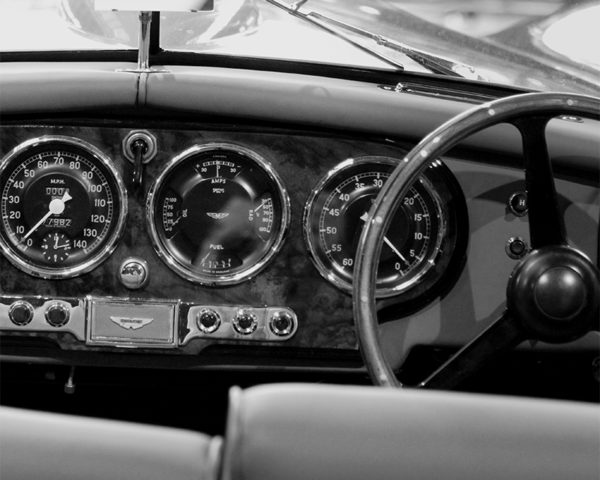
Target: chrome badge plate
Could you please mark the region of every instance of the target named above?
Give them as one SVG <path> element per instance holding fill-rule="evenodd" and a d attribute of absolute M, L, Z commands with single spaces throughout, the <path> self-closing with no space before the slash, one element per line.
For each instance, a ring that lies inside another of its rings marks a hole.
<path fill-rule="evenodd" d="M 136 300 L 101 299 L 89 298 L 87 343 L 95 345 L 106 345 L 118 347 L 128 347 L 173 348 L 177 346 L 177 332 L 178 302 L 159 302 Z"/>

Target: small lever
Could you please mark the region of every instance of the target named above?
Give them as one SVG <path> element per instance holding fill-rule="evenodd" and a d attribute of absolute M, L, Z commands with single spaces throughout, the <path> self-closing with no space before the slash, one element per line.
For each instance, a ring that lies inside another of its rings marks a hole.
<path fill-rule="evenodd" d="M 122 147 L 124 156 L 132 163 L 129 178 L 129 186 L 135 192 L 139 192 L 143 189 L 144 173 L 144 165 L 148 163 L 153 159 L 157 152 L 156 138 L 150 132 L 143 130 L 132 131 L 124 138 Z"/>
<path fill-rule="evenodd" d="M 144 140 L 139 138 L 132 143 L 131 148 L 134 157 L 132 173 L 131 178 L 131 185 L 134 190 L 138 191 L 141 189 L 143 181 L 143 161 L 144 157 L 148 151 L 148 146 Z"/>
<path fill-rule="evenodd" d="M 73 394 L 75 391 L 74 375 L 75 371 L 75 367 L 73 365 L 70 369 L 70 372 L 67 380 L 64 386 L 64 390 L 65 394 Z"/>

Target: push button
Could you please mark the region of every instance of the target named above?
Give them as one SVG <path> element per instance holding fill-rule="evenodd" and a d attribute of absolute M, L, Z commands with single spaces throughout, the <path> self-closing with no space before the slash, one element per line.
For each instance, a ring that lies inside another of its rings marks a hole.
<path fill-rule="evenodd" d="M 202 332 L 207 333 L 212 333 L 218 329 L 221 323 L 221 320 L 219 315 L 215 310 L 211 309 L 203 309 L 196 315 L 196 322 L 198 327 Z"/>
<path fill-rule="evenodd" d="M 70 311 L 66 306 L 61 303 L 56 302 L 50 305 L 45 312 L 45 316 L 47 323 L 54 327 L 61 327 L 67 324 L 70 318 Z"/>
<path fill-rule="evenodd" d="M 524 239 L 520 237 L 511 237 L 507 242 L 505 250 L 507 254 L 510 258 L 517 259 L 523 258 L 529 250 L 528 246 Z"/>
<path fill-rule="evenodd" d="M 240 309 L 235 316 L 233 320 L 233 326 L 235 330 L 239 333 L 244 335 L 248 335 L 252 333 L 256 330 L 258 324 L 257 323 L 256 315 L 248 311 Z"/>
<path fill-rule="evenodd" d="M 508 203 L 508 207 L 511 212 L 516 216 L 521 217 L 527 215 L 528 209 L 527 192 L 516 192 L 510 196 Z"/>
<path fill-rule="evenodd" d="M 280 336 L 287 336 L 293 331 L 294 327 L 294 321 L 292 316 L 288 313 L 284 311 L 278 311 L 273 314 L 270 321 L 269 325 L 271 330 L 275 335 Z"/>
<path fill-rule="evenodd" d="M 34 313 L 34 309 L 30 303 L 23 301 L 16 301 L 10 306 L 9 313 L 9 318 L 14 325 L 20 326 L 24 326 L 28 324 L 32 321 Z"/>

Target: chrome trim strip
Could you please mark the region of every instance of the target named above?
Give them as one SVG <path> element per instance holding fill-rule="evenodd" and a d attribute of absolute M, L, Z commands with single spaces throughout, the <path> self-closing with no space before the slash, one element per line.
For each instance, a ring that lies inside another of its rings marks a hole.
<path fill-rule="evenodd" d="M 210 339 L 225 339 L 257 342 L 283 342 L 293 338 L 298 328 L 298 320 L 294 311 L 287 307 L 257 307 L 245 305 L 206 305 L 184 304 L 189 306 L 187 320 L 181 319 L 185 322 L 187 333 L 180 343 L 182 347 L 195 338 Z M 212 310 L 218 314 L 221 321 L 219 327 L 212 332 L 204 332 L 197 326 L 196 317 L 204 310 Z M 275 315 L 283 312 L 290 315 L 293 325 L 289 333 L 284 335 L 277 335 L 271 331 L 270 324 L 271 318 Z M 252 332 L 244 334 L 237 331 L 234 324 L 234 318 L 239 311 L 252 314 L 256 318 L 257 325 Z"/>
<path fill-rule="evenodd" d="M 175 299 L 171 300 L 88 296 L 82 299 L 62 297 L 56 298 L 36 296 L 0 295 L 0 333 L 43 338 L 46 334 L 69 333 L 87 346 L 135 349 L 142 348 L 173 349 L 184 346 L 194 339 L 250 343 L 280 343 L 290 340 L 298 330 L 298 319 L 294 311 L 287 307 L 252 306 L 246 305 L 207 305 L 183 302 Z M 233 324 L 234 317 L 241 310 L 250 313 L 256 318 L 257 326 L 250 334 L 243 334 L 236 331 Z M 33 319 L 25 325 L 16 325 L 10 319 L 10 311 L 15 305 L 24 303 L 32 306 Z M 46 319 L 46 313 L 50 306 L 60 304 L 69 312 L 69 320 L 65 325 L 56 327 L 49 324 Z M 215 311 L 221 319 L 219 326 L 212 332 L 202 331 L 196 321 L 198 314 L 207 310 Z M 270 322 L 278 314 L 290 315 L 293 327 L 284 335 L 277 335 L 270 329 Z M 112 315 L 125 320 L 124 326 L 112 319 Z M 101 325 L 97 315 L 102 308 Z M 185 337 L 180 339 L 180 328 Z"/>
<path fill-rule="evenodd" d="M 37 296 L 4 295 L 0 297 L 0 332 L 12 332 L 30 335 L 34 333 L 69 333 L 75 336 L 79 341 L 85 341 L 86 331 L 86 301 L 82 299 L 61 297 L 59 298 L 53 298 Z M 25 325 L 20 326 L 13 324 L 9 317 L 9 313 L 11 306 L 17 303 L 26 303 L 31 305 L 33 309 L 33 317 L 31 321 Z M 62 304 L 69 312 L 69 321 L 64 325 L 59 327 L 55 327 L 46 322 L 45 314 L 50 306 L 55 304 Z"/>
<path fill-rule="evenodd" d="M 146 204 L 146 220 L 152 243 L 157 254 L 166 265 L 183 278 L 192 282 L 207 286 L 221 286 L 238 284 L 253 277 L 263 270 L 281 249 L 290 224 L 291 212 L 290 198 L 284 185 L 274 168 L 261 156 L 252 150 L 232 143 L 208 143 L 190 147 L 170 160 L 166 167 L 154 182 L 149 191 Z M 193 155 L 213 150 L 229 150 L 247 157 L 265 171 L 274 183 L 282 206 L 282 217 L 278 227 L 279 231 L 273 244 L 261 259 L 253 265 L 242 271 L 233 274 L 213 275 L 192 272 L 175 258 L 161 242 L 154 220 L 158 192 L 168 175 L 181 163 Z"/>
<path fill-rule="evenodd" d="M 128 210 L 127 191 L 118 171 L 113 164 L 110 158 L 90 143 L 74 137 L 55 135 L 48 135 L 34 138 L 20 144 L 11 150 L 0 162 L 0 172 L 7 168 L 11 161 L 16 157 L 29 149 L 45 143 L 61 143 L 75 146 L 84 150 L 96 160 L 105 166 L 117 186 L 117 193 L 120 205 L 119 211 L 116 213 L 117 223 L 110 238 L 106 240 L 105 246 L 85 262 L 73 267 L 60 269 L 52 269 L 36 266 L 25 261 L 15 254 L 12 248 L 0 234 L 0 248 L 5 257 L 15 266 L 24 272 L 31 275 L 46 279 L 64 279 L 79 276 L 92 270 L 107 259 L 114 251 L 123 233 Z M 4 187 L 0 185 L 0 193 Z"/>

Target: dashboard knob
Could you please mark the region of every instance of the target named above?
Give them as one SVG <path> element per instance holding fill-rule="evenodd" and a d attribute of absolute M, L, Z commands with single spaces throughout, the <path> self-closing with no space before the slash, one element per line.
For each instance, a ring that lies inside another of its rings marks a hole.
<path fill-rule="evenodd" d="M 54 327 L 61 327 L 67 324 L 70 318 L 70 311 L 66 306 L 61 303 L 55 302 L 50 305 L 45 312 L 45 316 L 47 323 Z"/>
<path fill-rule="evenodd" d="M 256 315 L 244 310 L 239 310 L 236 314 L 233 320 L 233 325 L 235 330 L 239 333 L 244 335 L 248 335 L 252 333 L 256 330 L 257 326 L 257 322 Z"/>
<path fill-rule="evenodd" d="M 527 192 L 516 192 L 511 195 L 508 201 L 508 207 L 511 212 L 516 216 L 521 217 L 526 216 L 528 212 Z"/>
<path fill-rule="evenodd" d="M 529 251 L 530 249 L 526 241 L 521 237 L 512 237 L 508 239 L 505 247 L 505 251 L 510 258 L 517 259 L 523 258 Z"/>
<path fill-rule="evenodd" d="M 27 302 L 23 301 L 16 301 L 10 306 L 9 313 L 9 318 L 14 325 L 20 326 L 24 326 L 30 323 L 33 318 L 34 314 L 34 310 L 31 304 Z"/>
<path fill-rule="evenodd" d="M 147 262 L 139 258 L 131 257 L 126 259 L 121 265 L 119 272 L 119 276 L 122 284 L 129 289 L 139 289 L 145 286 L 149 278 L 149 267 Z"/>
<path fill-rule="evenodd" d="M 287 336 L 293 331 L 294 327 L 294 320 L 292 316 L 288 312 L 282 311 L 277 311 L 271 316 L 269 326 L 271 330 L 275 335 L 280 336 Z"/>
<path fill-rule="evenodd" d="M 196 323 L 199 329 L 204 333 L 212 333 L 218 329 L 221 323 L 221 319 L 219 314 L 215 310 L 211 309 L 202 309 L 196 316 Z"/>

